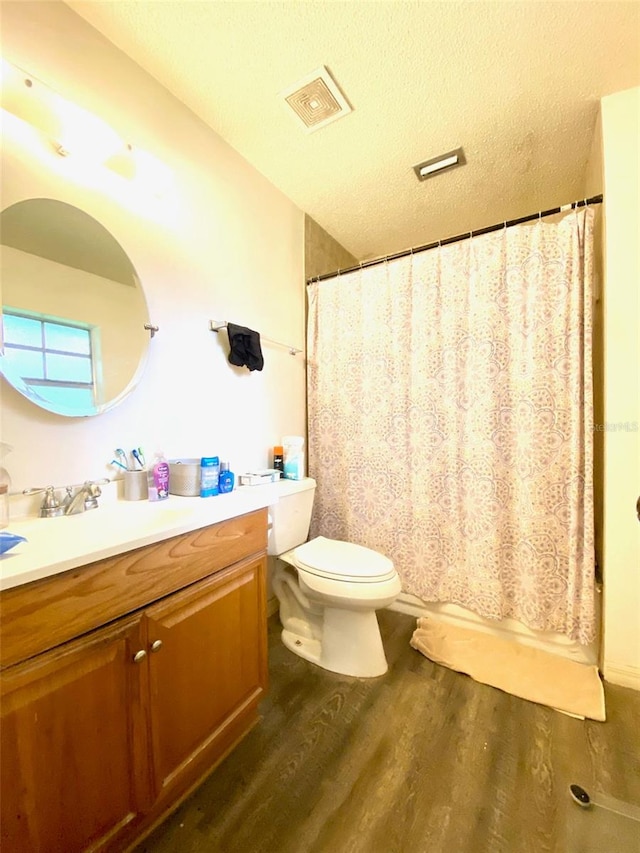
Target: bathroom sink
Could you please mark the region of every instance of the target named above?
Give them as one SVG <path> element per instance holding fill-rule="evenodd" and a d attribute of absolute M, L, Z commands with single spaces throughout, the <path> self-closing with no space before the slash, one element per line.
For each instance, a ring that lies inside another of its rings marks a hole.
<path fill-rule="evenodd" d="M 164 502 L 127 501 L 102 495 L 99 507 L 69 516 L 42 518 L 31 516 L 10 521 L 10 532 L 27 540 L 3 556 L 0 565 L 0 588 L 5 589 L 55 574 L 133 549 L 204 527 L 266 507 L 279 500 L 275 485 L 274 486 L 240 487 L 230 493 L 209 498 L 172 496 Z"/>

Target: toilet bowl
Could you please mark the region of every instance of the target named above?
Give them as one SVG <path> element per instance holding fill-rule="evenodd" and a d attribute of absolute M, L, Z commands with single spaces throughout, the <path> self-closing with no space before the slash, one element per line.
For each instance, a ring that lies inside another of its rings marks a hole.
<path fill-rule="evenodd" d="M 315 481 L 308 478 L 293 486 L 281 481 L 280 500 L 270 509 L 272 524 L 269 539 L 269 552 L 278 557 L 273 579 L 273 588 L 279 602 L 283 644 L 297 655 L 330 671 L 358 677 L 382 676 L 388 668 L 375 611 L 392 603 L 401 591 L 400 580 L 391 560 L 377 552 L 356 544 L 321 537 L 305 542 L 310 521 Z"/>

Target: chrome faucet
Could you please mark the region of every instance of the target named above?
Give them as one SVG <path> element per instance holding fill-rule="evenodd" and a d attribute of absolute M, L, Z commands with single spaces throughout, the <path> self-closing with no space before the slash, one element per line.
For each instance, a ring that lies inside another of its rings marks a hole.
<path fill-rule="evenodd" d="M 99 485 L 110 483 L 109 478 L 104 478 L 97 481 L 87 481 L 81 486 L 66 486 L 66 495 L 63 500 L 59 502 L 55 491 L 61 487 L 52 486 L 30 488 L 23 490 L 22 495 L 34 495 L 44 492 L 44 496 L 39 513 L 40 517 L 45 518 L 82 513 L 86 510 L 98 508 L 98 499 L 102 493 Z M 76 494 L 72 492 L 77 487 Z"/>
<path fill-rule="evenodd" d="M 67 487 L 67 494 L 62 504 L 65 515 L 77 514 L 91 509 L 98 508 L 98 498 L 101 494 L 101 490 L 98 484 L 92 481 L 86 481 L 78 490 L 74 496 L 72 493 L 72 487 Z"/>

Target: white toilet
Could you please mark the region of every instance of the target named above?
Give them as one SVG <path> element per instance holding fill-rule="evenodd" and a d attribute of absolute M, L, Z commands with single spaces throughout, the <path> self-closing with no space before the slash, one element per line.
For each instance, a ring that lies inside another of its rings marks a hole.
<path fill-rule="evenodd" d="M 278 483 L 279 501 L 270 507 L 271 524 L 268 553 L 278 557 L 273 579 L 273 589 L 279 601 L 283 643 L 294 653 L 330 671 L 357 677 L 372 677 L 384 674 L 388 669 L 375 611 L 392 603 L 401 591 L 400 580 L 391 560 L 377 552 L 355 544 L 319 537 L 307 542 L 316 484 L 310 477 L 299 481 L 282 480 Z"/>

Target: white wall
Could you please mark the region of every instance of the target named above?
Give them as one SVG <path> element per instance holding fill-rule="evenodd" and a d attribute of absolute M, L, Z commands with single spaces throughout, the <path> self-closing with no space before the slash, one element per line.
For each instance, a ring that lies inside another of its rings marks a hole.
<path fill-rule="evenodd" d="M 605 97 L 601 101 L 603 145 L 605 222 L 604 350 L 604 489 L 603 569 L 604 575 L 604 675 L 607 680 L 640 689 L 640 524 L 636 518 L 635 503 L 640 491 L 640 301 L 640 87 Z"/>
<path fill-rule="evenodd" d="M 208 319 L 230 320 L 297 347 L 304 347 L 303 213 L 185 107 L 63 3 L 2 3 L 2 55 L 66 97 L 103 118 L 131 143 L 155 155 L 173 171 L 174 188 L 162 201 L 131 190 L 131 185 L 106 170 L 82 171 L 73 157 L 59 158 L 46 139 L 25 132 L 18 122 L 3 120 L 2 207 L 30 197 L 53 197 L 78 206 L 104 225 L 127 252 L 143 284 L 152 321 L 161 328 L 151 344 L 148 365 L 137 390 L 116 409 L 94 418 L 68 419 L 39 410 L 1 380 L 1 437 L 14 447 L 6 462 L 15 489 L 51 483 L 58 485 L 114 474 L 108 466 L 115 447 L 143 446 L 149 456 L 159 448 L 169 457 L 219 454 L 236 472 L 268 465 L 270 448 L 285 434 L 305 434 L 304 358 L 264 343 L 265 370 L 253 372 L 227 364 L 227 334 L 208 331 Z"/>

